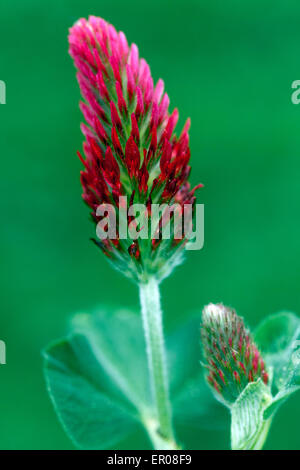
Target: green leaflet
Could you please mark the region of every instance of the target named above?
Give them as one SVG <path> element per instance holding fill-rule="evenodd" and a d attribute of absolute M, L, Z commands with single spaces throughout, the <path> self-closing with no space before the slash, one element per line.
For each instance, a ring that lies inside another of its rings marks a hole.
<path fill-rule="evenodd" d="M 272 399 L 268 387 L 266 387 L 260 379 L 256 382 L 249 383 L 232 406 L 231 409 L 232 422 L 231 427 L 231 446 L 233 450 L 252 450 L 261 448 L 264 442 L 270 423 L 269 421 L 265 421 L 263 417 L 265 409 Z"/>
<path fill-rule="evenodd" d="M 144 338 L 140 316 L 125 310 L 102 309 L 93 315 L 81 314 L 75 316 L 72 322 L 70 336 L 49 346 L 44 353 L 44 366 L 48 391 L 56 412 L 65 430 L 77 447 L 85 449 L 96 449 L 119 448 L 121 444 L 132 432 L 143 436 L 141 446 L 151 448 L 147 434 L 152 441 L 159 438 L 155 433 L 156 422 L 151 403 Z M 189 444 L 182 441 L 186 427 L 193 427 L 193 432 L 204 427 L 223 427 L 227 418 L 225 410 L 213 400 L 209 391 L 204 384 L 203 376 L 199 371 L 199 317 L 166 339 L 171 389 L 171 395 L 175 428 L 178 433 L 179 441 L 184 446 Z M 159 448 L 164 448 L 162 441 Z"/>
<path fill-rule="evenodd" d="M 141 429 L 141 423 L 150 413 L 151 403 L 147 373 L 145 347 L 143 334 L 136 325 L 139 319 L 123 309 L 115 313 L 104 309 L 96 315 L 79 314 L 74 317 L 71 327 L 72 334 L 60 342 L 52 345 L 45 351 L 45 373 L 50 396 L 63 427 L 76 446 L 87 449 L 103 449 L 113 447 L 132 433 Z"/>
<path fill-rule="evenodd" d="M 111 446 L 120 441 L 133 431 L 139 425 L 137 411 L 126 398 L 120 399 L 111 395 L 107 386 L 101 382 L 100 378 L 103 374 L 103 370 L 96 358 L 93 350 L 87 340 L 83 335 L 74 334 L 67 338 L 50 346 L 44 353 L 45 361 L 45 372 L 48 390 L 58 416 L 65 430 L 76 446 L 91 449 L 102 449 Z"/>
<path fill-rule="evenodd" d="M 273 376 L 273 386 L 272 391 L 274 396 L 271 404 L 265 409 L 264 416 L 266 419 L 277 411 L 279 407 L 287 399 L 289 395 L 300 389 L 300 319 L 292 313 L 286 312 L 282 312 L 277 314 L 267 317 L 256 330 L 255 339 L 258 345 L 262 351 L 269 367 L 272 368 Z"/>

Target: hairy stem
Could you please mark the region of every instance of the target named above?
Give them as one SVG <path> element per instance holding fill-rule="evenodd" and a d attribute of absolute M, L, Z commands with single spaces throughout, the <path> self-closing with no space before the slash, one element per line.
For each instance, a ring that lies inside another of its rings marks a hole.
<path fill-rule="evenodd" d="M 162 322 L 162 313 L 160 303 L 160 296 L 158 283 L 155 278 L 151 278 L 146 282 L 140 284 L 140 297 L 144 330 L 147 349 L 148 364 L 153 397 L 156 410 L 157 418 L 159 429 L 157 430 L 164 441 L 169 443 L 169 447 L 164 448 L 174 449 L 175 447 L 171 415 L 171 409 L 169 397 L 166 361 L 164 345 Z"/>

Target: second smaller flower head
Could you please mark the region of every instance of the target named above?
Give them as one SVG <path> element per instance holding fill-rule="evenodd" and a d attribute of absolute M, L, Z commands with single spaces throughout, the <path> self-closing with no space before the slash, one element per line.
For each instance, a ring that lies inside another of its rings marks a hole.
<path fill-rule="evenodd" d="M 243 319 L 237 315 L 234 310 L 221 304 L 209 304 L 204 308 L 202 316 L 201 335 L 203 350 L 207 372 L 206 378 L 209 385 L 213 390 L 217 398 L 228 406 L 235 402 L 237 398 L 247 385 L 260 379 L 267 385 L 269 380 L 264 361 L 259 351 L 252 338 L 249 330 L 245 327 Z"/>

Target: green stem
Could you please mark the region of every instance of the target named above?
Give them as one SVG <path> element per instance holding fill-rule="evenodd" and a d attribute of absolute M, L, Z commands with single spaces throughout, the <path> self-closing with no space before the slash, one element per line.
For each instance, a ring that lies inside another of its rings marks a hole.
<path fill-rule="evenodd" d="M 158 426 L 158 432 L 164 442 L 169 442 L 169 449 L 175 448 L 174 438 L 171 415 L 171 409 L 169 397 L 166 361 L 164 345 L 162 322 L 162 313 L 160 303 L 160 296 L 158 283 L 155 278 L 151 278 L 146 282 L 140 284 L 140 296 L 143 324 L 145 336 L 151 387 L 156 411 Z M 158 445 L 153 442 L 156 447 Z"/>

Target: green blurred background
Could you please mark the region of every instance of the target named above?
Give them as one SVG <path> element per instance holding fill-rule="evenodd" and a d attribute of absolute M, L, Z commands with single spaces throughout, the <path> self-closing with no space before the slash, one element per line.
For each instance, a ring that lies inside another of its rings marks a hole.
<path fill-rule="evenodd" d="M 267 314 L 286 309 L 300 313 L 299 279 L 300 239 L 299 207 L 300 137 L 300 107 L 291 103 L 291 83 L 300 77 L 300 1 L 253 0 L 249 1 L 178 0 L 126 1 L 76 0 L 14 1 L 2 0 L 0 14 L 0 77 L 7 85 L 7 104 L 0 106 L 1 139 L 1 226 L 0 245 L 1 267 L 1 301 L 0 338 L 7 343 L 7 365 L 0 366 L 0 449 L 67 449 L 73 447 L 59 425 L 45 390 L 40 351 L 48 342 L 64 334 L 69 316 L 76 311 L 90 310 L 100 303 L 119 303 L 130 306 L 137 306 L 137 288 L 111 268 L 89 239 L 95 233 L 82 200 L 79 176 L 81 165 L 74 152 L 81 147 L 79 92 L 72 63 L 67 52 L 67 29 L 80 17 L 92 14 L 103 17 L 125 32 L 129 41 L 137 42 L 141 54 L 150 64 L 155 79 L 163 78 L 173 106 L 179 107 L 182 124 L 187 117 L 191 117 L 192 182 L 206 184 L 198 195 L 206 210 L 205 248 L 201 251 L 188 253 L 187 262 L 161 285 L 166 329 L 171 329 L 210 301 L 230 304 L 254 326 Z M 277 414 L 266 445 L 270 449 L 300 449 L 300 401 L 297 393 Z M 210 432 L 199 433 L 200 448 L 222 448 L 228 446 L 228 434 Z"/>

